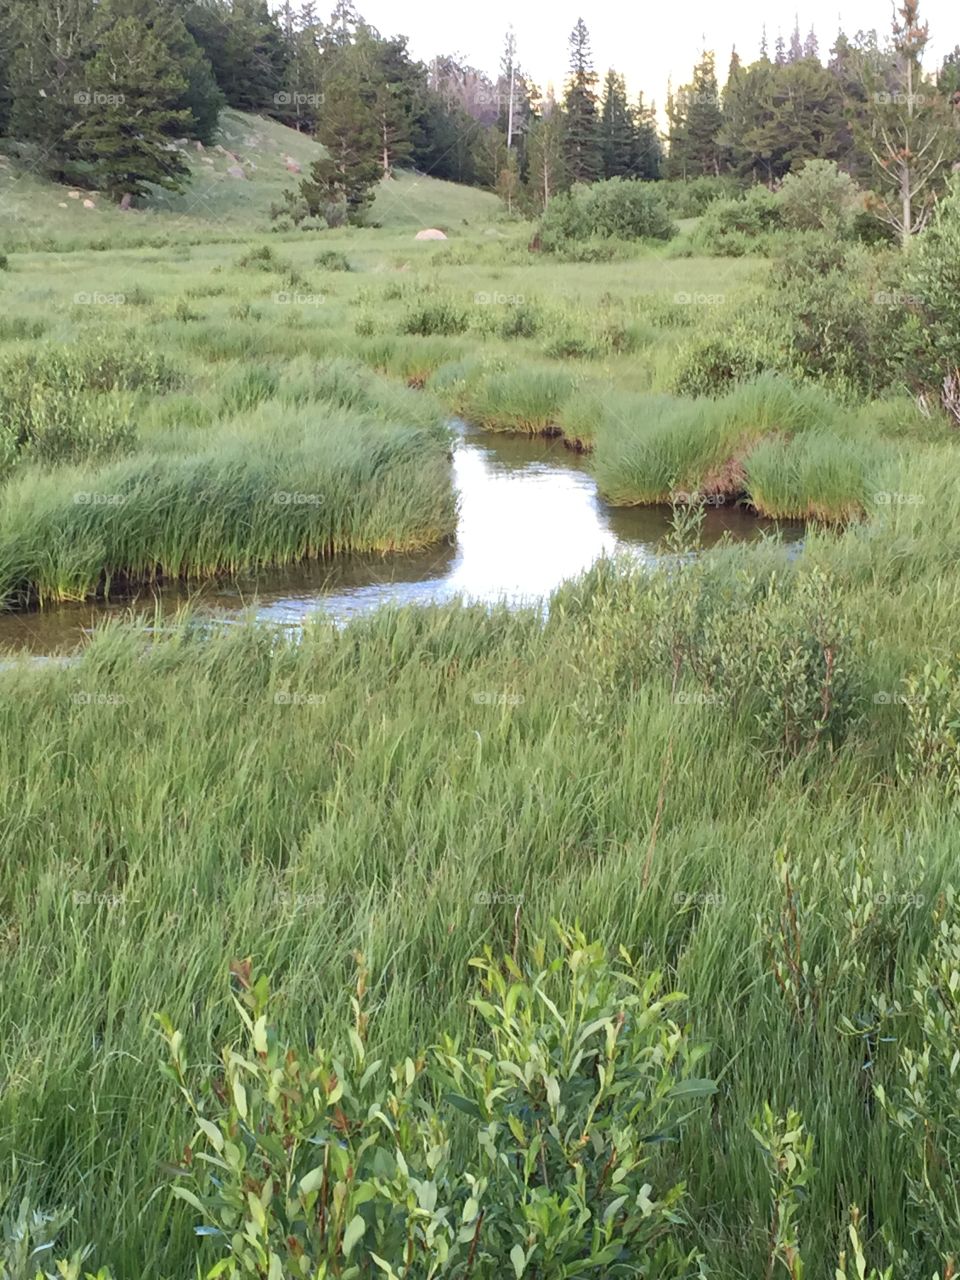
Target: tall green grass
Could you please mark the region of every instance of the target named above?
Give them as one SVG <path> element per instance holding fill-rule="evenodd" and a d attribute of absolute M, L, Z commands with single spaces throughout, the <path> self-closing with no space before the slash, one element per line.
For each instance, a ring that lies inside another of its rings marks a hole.
<path fill-rule="evenodd" d="M 252 624 L 211 632 L 184 622 L 147 643 L 139 629 L 107 628 L 66 667 L 15 666 L 0 674 L 0 839 L 18 873 L 3 880 L 0 970 L 1 1158 L 14 1154 L 33 1203 L 73 1205 L 76 1236 L 119 1274 L 183 1280 L 198 1250 L 192 1210 L 170 1197 L 168 1168 L 181 1158 L 191 1127 L 159 1076 L 151 1012 L 163 1008 L 186 1031 L 189 1060 L 205 1059 L 233 1025 L 227 967 L 248 954 L 279 990 L 281 1030 L 295 1040 L 327 1037 L 346 1017 L 355 950 L 370 964 L 370 1047 L 388 1060 L 471 1021 L 468 959 L 486 944 L 509 953 L 562 916 L 666 969 L 687 998 L 693 1035 L 713 1046 L 705 1068 L 721 1082 L 713 1111 L 683 1131 L 666 1156 L 689 1187 L 691 1218 L 677 1229 L 716 1274 L 762 1276 L 768 1240 L 768 1190 L 748 1126 L 762 1102 L 799 1108 L 817 1140 L 815 1171 L 801 1225 L 813 1276 L 838 1254 L 847 1204 L 861 1203 L 903 1243 L 911 1232 L 901 1173 L 884 1120 L 867 1104 L 868 1085 L 894 1078 L 896 1045 L 879 1045 L 867 1080 L 862 1039 L 839 1031 L 886 991 L 890 972 L 908 978 L 932 935 L 937 897 L 955 871 L 955 810 L 940 783 L 900 780 L 892 751 L 908 710 L 872 699 L 915 660 L 875 631 L 883 595 L 917 635 L 949 629 L 956 605 L 911 575 L 876 586 L 846 577 L 860 534 L 814 545 L 813 560 L 843 591 L 854 620 L 834 659 L 850 673 L 852 701 L 835 739 L 788 758 L 772 752 L 758 716 L 804 668 L 771 661 L 785 642 L 803 652 L 821 623 L 802 601 L 811 572 L 772 547 L 709 556 L 700 569 L 628 576 L 606 564 L 557 595 L 546 625 L 539 614 L 463 607 L 386 611 L 345 628 L 310 626 L 295 642 Z M 799 1011 L 774 974 L 785 900 L 775 854 L 785 848 L 799 896 L 802 956 L 816 1000 Z M 858 934 L 847 917 L 851 893 L 866 867 L 871 928 Z M 907 530 L 879 523 L 876 536 L 890 548 Z M 935 539 L 928 511 L 914 536 Z"/>
<path fill-rule="evenodd" d="M 454 501 L 445 444 L 433 433 L 396 427 L 328 406 L 312 411 L 267 406 L 238 418 L 189 452 L 181 454 L 140 453 L 108 465 L 25 472 L 7 485 L 0 517 L 0 600 L 6 608 L 86 598 L 165 578 L 198 578 L 260 565 L 281 565 L 346 552 L 420 549 L 453 533 Z"/>

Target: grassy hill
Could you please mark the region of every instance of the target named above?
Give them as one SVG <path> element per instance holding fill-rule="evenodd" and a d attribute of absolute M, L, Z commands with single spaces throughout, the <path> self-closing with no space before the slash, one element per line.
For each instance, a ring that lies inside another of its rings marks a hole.
<path fill-rule="evenodd" d="M 270 207 L 298 178 L 287 166 L 289 158 L 305 170 L 322 149 L 311 139 L 272 120 L 230 110 L 222 115 L 218 143 L 205 149 L 189 143 L 184 149 L 191 171 L 191 181 L 182 195 L 158 191 L 147 209 L 123 213 L 95 194 L 61 186 L 37 177 L 26 162 L 0 154 L 0 251 L 115 247 L 238 238 L 270 228 Z M 448 230 L 494 219 L 500 205 L 493 194 L 405 171 L 381 185 L 370 220 L 391 228 L 441 225 Z M 94 208 L 85 207 L 84 200 L 93 201 Z"/>

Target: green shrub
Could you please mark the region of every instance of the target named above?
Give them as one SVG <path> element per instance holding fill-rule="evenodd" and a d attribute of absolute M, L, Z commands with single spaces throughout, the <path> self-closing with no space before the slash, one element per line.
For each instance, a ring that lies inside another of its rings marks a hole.
<path fill-rule="evenodd" d="M 676 219 L 700 218 L 716 200 L 734 198 L 739 194 L 737 178 L 726 175 L 717 177 L 702 175 L 695 178 L 661 181 L 657 188 L 663 197 L 669 211 Z"/>
<path fill-rule="evenodd" d="M 955 373 L 960 365 L 960 177 L 954 179 L 948 196 L 940 202 L 933 222 L 916 240 L 909 254 L 906 289 L 912 307 L 918 313 L 921 331 L 917 336 L 916 351 L 919 379 L 927 389 L 940 393 L 944 379 Z"/>
<path fill-rule="evenodd" d="M 769 235 L 783 226 L 783 209 L 776 196 L 765 187 L 755 186 L 738 198 L 716 201 L 710 205 L 695 233 L 694 242 L 704 252 L 721 256 L 742 256 L 746 253 L 763 253 L 767 251 Z"/>
<path fill-rule="evenodd" d="M 0 465 L 8 467 L 17 455 L 48 464 L 104 458 L 130 449 L 135 439 L 130 396 L 123 393 L 136 390 L 167 391 L 180 384 L 180 375 L 164 358 L 134 346 L 123 349 L 107 345 L 71 348 L 46 348 L 12 355 L 0 362 L 0 434 L 5 442 L 0 451 Z"/>
<path fill-rule="evenodd" d="M 645 973 L 623 949 L 616 963 L 580 933 L 557 929 L 558 945 L 534 944 L 530 961 L 478 957 L 479 993 L 471 1002 L 481 1032 L 475 1041 L 458 1032 L 388 1068 L 367 1042 L 366 975 L 361 967 L 351 1026 L 342 1045 L 308 1049 L 286 1044 L 270 1021 L 267 985 L 239 966 L 244 1044 L 225 1046 L 218 1071 L 200 1076 L 186 1064 L 182 1034 L 161 1018 L 169 1050 L 171 1076 L 194 1118 L 196 1158 L 172 1192 L 196 1211 L 223 1258 L 216 1273 L 228 1277 L 348 1275 L 364 1280 L 375 1277 L 546 1276 L 689 1275 L 696 1256 L 682 1246 L 684 1185 L 673 1181 L 656 1152 L 715 1085 L 696 1074 L 704 1052 L 670 1016 L 684 997 L 665 989 L 660 973 Z"/>
<path fill-rule="evenodd" d="M 279 380 L 275 370 L 263 366 L 253 366 L 245 368 L 230 381 L 223 393 L 221 401 L 223 413 L 241 413 L 249 410 L 276 395 L 279 385 Z"/>
<path fill-rule="evenodd" d="M 451 301 L 444 300 L 437 302 L 424 304 L 413 309 L 403 318 L 400 328 L 403 333 L 421 336 L 450 335 L 463 333 L 468 329 L 469 321 L 466 312 Z"/>
<path fill-rule="evenodd" d="M 352 270 L 350 263 L 345 254 L 339 251 L 328 249 L 320 252 L 315 259 L 315 264 L 323 270 L 339 272 L 348 272 Z"/>
<path fill-rule="evenodd" d="M 792 171 L 785 176 L 779 196 L 784 225 L 790 229 L 822 231 L 834 237 L 847 237 L 852 233 L 854 218 L 862 206 L 862 196 L 854 180 L 831 160 L 810 159 L 797 171 Z"/>
<path fill-rule="evenodd" d="M 241 268 L 253 267 L 259 270 L 267 271 L 280 269 L 280 263 L 270 246 L 264 245 L 248 250 L 238 259 L 237 266 Z"/>
<path fill-rule="evenodd" d="M 676 228 L 671 220 L 664 200 L 653 184 L 619 178 L 586 186 L 581 185 L 552 199 L 544 212 L 539 229 L 541 247 L 548 252 L 557 252 L 577 242 L 586 242 L 593 238 L 628 241 L 646 239 L 667 240 L 676 234 Z"/>
<path fill-rule="evenodd" d="M 695 337 L 680 353 L 675 370 L 672 388 L 676 394 L 686 396 L 713 396 L 724 393 L 733 385 L 750 380 L 765 372 L 785 368 L 786 360 L 773 341 L 743 325 L 737 325 L 728 332 Z"/>

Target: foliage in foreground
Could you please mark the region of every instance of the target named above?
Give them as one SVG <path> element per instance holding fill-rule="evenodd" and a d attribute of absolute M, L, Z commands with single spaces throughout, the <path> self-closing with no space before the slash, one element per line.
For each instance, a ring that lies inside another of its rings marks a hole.
<path fill-rule="evenodd" d="M 177 1194 L 204 1216 L 201 1234 L 212 1236 L 226 1254 L 207 1274 L 249 1277 L 386 1276 L 390 1279 L 464 1275 L 566 1276 L 687 1275 L 691 1258 L 678 1247 L 672 1229 L 682 1211 L 684 1186 L 666 1176 L 655 1155 L 681 1125 L 692 1104 L 715 1091 L 713 1083 L 694 1074 L 706 1050 L 669 1016 L 684 997 L 665 989 L 660 973 L 646 973 L 624 949 L 615 964 L 580 932 L 558 929 L 559 949 L 535 943 L 529 963 L 487 954 L 470 962 L 480 973 L 480 994 L 471 1001 L 483 1032 L 473 1044 L 450 1036 L 390 1069 L 367 1052 L 366 973 L 360 968 L 353 1024 L 342 1047 L 298 1050 L 283 1044 L 268 1017 L 266 980 L 251 981 L 249 963 L 233 966 L 244 991 L 236 1003 L 246 1029 L 245 1047 L 226 1046 L 219 1071 L 194 1085 L 180 1032 L 163 1019 L 172 1073 L 193 1114 L 197 1131 Z"/>

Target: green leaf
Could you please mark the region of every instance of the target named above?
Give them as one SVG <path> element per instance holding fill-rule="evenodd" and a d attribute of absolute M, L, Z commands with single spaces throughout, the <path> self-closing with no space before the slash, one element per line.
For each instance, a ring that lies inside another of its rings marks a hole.
<path fill-rule="evenodd" d="M 345 1229 L 343 1240 L 343 1251 L 345 1258 L 349 1256 L 355 1246 L 363 1237 L 366 1226 L 365 1222 L 361 1215 L 357 1214 L 351 1220 Z"/>
<path fill-rule="evenodd" d="M 303 1176 L 300 1181 L 300 1193 L 303 1195 L 309 1194 L 319 1189 L 322 1184 L 324 1175 L 324 1170 L 322 1166 L 318 1166 Z"/>
<path fill-rule="evenodd" d="M 224 1138 L 218 1127 L 208 1120 L 198 1117 L 197 1120 L 197 1125 L 200 1130 L 207 1138 L 218 1154 L 222 1154 L 224 1147 Z"/>
<path fill-rule="evenodd" d="M 253 1043 L 256 1052 L 266 1054 L 268 1049 L 267 1033 L 266 1026 L 266 1018 L 262 1016 L 256 1020 L 253 1029 Z"/>
<path fill-rule="evenodd" d="M 510 1255 L 510 1259 L 514 1269 L 517 1280 L 522 1276 L 526 1266 L 526 1257 L 523 1249 L 521 1245 L 515 1244 L 511 1250 Z"/>
<path fill-rule="evenodd" d="M 234 1080 L 233 1089 L 234 1102 L 238 1113 L 242 1120 L 246 1120 L 248 1113 L 247 1098 L 245 1089 L 239 1077 Z"/>
<path fill-rule="evenodd" d="M 179 1186 L 173 1188 L 173 1195 L 182 1200 L 204 1215 L 205 1210 L 203 1205 L 197 1196 L 191 1191 Z"/>
<path fill-rule="evenodd" d="M 717 1092 L 717 1086 L 714 1081 L 707 1079 L 699 1079 L 695 1078 L 681 1081 L 674 1085 L 666 1096 L 670 1098 L 685 1098 L 689 1099 L 710 1096 Z"/>
<path fill-rule="evenodd" d="M 459 1110 L 476 1119 L 483 1119 L 480 1109 L 476 1102 L 461 1095 L 456 1093 L 444 1093 L 443 1100 Z"/>

